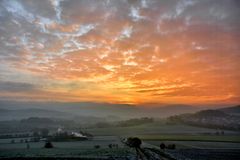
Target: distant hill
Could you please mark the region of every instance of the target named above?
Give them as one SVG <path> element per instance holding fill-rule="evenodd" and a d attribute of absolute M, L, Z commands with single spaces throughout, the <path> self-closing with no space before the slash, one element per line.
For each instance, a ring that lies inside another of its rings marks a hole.
<path fill-rule="evenodd" d="M 4 101 L 0 101 L 0 109 L 17 110 L 21 110 L 18 115 L 27 115 L 33 114 L 33 116 L 48 116 L 55 115 L 55 113 L 57 117 L 81 116 L 82 117 L 86 116 L 108 118 L 108 120 L 121 120 L 133 118 L 146 117 L 165 118 L 173 115 L 185 113 L 192 113 L 203 109 L 199 107 L 194 107 L 189 105 L 177 104 L 172 105 L 166 104 L 146 104 L 140 105 L 118 104 L 103 103 L 87 102 L 28 102 Z M 18 118 L 17 113 L 12 115 Z M 47 111 L 44 110 L 49 110 L 49 112 Z M 7 118 L 7 116 L 4 117 Z M 22 117 L 25 118 L 27 117 Z"/>
<path fill-rule="evenodd" d="M 204 111 L 200 111 L 194 114 L 193 115 L 193 116 L 201 118 L 205 118 L 220 117 L 225 117 L 229 115 L 224 112 L 219 110 L 202 110 Z"/>
<path fill-rule="evenodd" d="M 27 123 L 36 124 L 44 124 L 45 125 L 50 124 L 54 124 L 55 122 L 55 121 L 49 118 L 45 118 L 35 117 L 29 117 L 31 118 L 23 119 L 19 122 L 23 123 L 27 124 L 25 123 L 29 124 Z"/>
<path fill-rule="evenodd" d="M 235 115 L 240 115 L 240 105 L 238 105 L 236 106 L 224 108 L 219 109 L 219 110 L 224 112 L 228 114 Z"/>
<path fill-rule="evenodd" d="M 183 114 L 175 116 L 172 116 L 168 118 L 168 122 L 171 123 L 181 123 L 190 125 L 199 126 L 210 128 L 220 129 L 239 130 L 240 130 L 240 116 L 231 114 L 228 113 L 232 113 L 228 111 L 235 111 L 237 109 L 232 107 L 228 109 L 228 108 L 213 110 L 203 110 L 195 113 L 189 114 Z"/>
<path fill-rule="evenodd" d="M 193 113 L 201 110 L 205 108 L 201 107 L 197 107 L 189 105 L 177 104 L 173 104 L 175 105 L 169 105 L 155 106 L 151 108 L 151 106 L 144 106 L 148 109 L 145 111 L 144 109 L 145 114 L 149 113 L 151 115 L 154 117 L 166 118 L 173 115 L 188 113 Z"/>
<path fill-rule="evenodd" d="M 16 109 L 12 110 L 8 109 L 0 109 L 0 119 L 1 121 L 6 120 L 19 120 L 24 118 L 33 117 L 39 117 L 37 116 L 44 117 L 61 118 L 66 118 L 64 119 L 74 116 L 70 114 L 58 111 L 46 110 L 44 109 L 31 108 L 27 109 Z"/>
<path fill-rule="evenodd" d="M 76 114 L 75 116 L 74 114 L 67 112 L 63 112 L 59 111 L 42 109 L 36 108 L 31 108 L 27 109 L 14 109 L 10 110 L 6 109 L 0 109 L 0 121 L 19 120 L 26 119 L 32 117 L 52 118 L 54 119 L 73 120 L 77 122 L 85 124 L 86 123 L 95 123 L 101 121 L 106 121 L 106 119 L 100 117 L 88 116 L 80 116 Z"/>

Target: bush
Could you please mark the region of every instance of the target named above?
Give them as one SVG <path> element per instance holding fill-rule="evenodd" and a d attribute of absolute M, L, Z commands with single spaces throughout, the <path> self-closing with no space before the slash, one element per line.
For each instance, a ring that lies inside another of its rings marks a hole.
<path fill-rule="evenodd" d="M 166 147 L 167 146 L 163 143 L 160 144 L 160 149 L 164 150 Z"/>
<path fill-rule="evenodd" d="M 142 143 L 142 142 L 139 138 L 135 137 L 131 137 L 129 138 L 128 138 L 126 143 L 129 147 L 136 148 L 140 148 L 140 147 Z"/>
<path fill-rule="evenodd" d="M 53 148 L 53 146 L 51 142 L 49 140 L 47 143 L 46 141 L 44 148 Z"/>

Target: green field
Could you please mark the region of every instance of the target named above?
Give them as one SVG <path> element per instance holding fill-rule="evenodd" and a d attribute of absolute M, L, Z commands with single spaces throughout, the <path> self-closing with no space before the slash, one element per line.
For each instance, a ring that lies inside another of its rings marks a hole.
<path fill-rule="evenodd" d="M 126 127 L 100 128 L 88 129 L 88 131 L 94 135 L 114 135 L 124 137 L 135 136 L 141 138 L 143 141 L 145 146 L 150 147 L 155 147 L 159 148 L 159 145 L 163 142 L 167 144 L 176 144 L 176 148 L 204 148 L 202 149 L 210 148 L 215 149 L 213 148 L 222 149 L 240 149 L 240 135 L 238 132 L 230 131 L 224 131 L 225 135 L 215 135 L 217 130 L 213 129 L 203 128 L 184 125 L 171 125 L 159 122 L 154 122 L 154 123 L 142 125 L 131 127 Z"/>
<path fill-rule="evenodd" d="M 136 126 L 128 127 L 119 127 L 97 128 L 88 128 L 82 129 L 94 135 L 94 138 L 91 140 L 83 141 L 61 142 L 52 142 L 55 148 L 51 149 L 43 149 L 44 142 L 29 143 L 30 145 L 30 149 L 27 149 L 27 143 L 20 143 L 20 139 L 15 139 L 15 143 L 10 143 L 12 139 L 0 139 L 0 157 L 10 157 L 8 156 L 17 157 L 25 156 L 32 157 L 36 156 L 39 157 L 56 157 L 69 156 L 73 157 L 77 156 L 86 157 L 94 157 L 125 156 L 134 155 L 136 151 L 126 146 L 121 142 L 121 138 L 126 138 L 132 136 L 139 137 L 143 142 L 142 147 L 157 148 L 158 150 L 161 143 L 170 144 L 175 144 L 177 149 L 234 149 L 232 150 L 240 149 L 240 137 L 238 132 L 228 131 L 224 131 L 224 135 L 215 135 L 216 131 L 215 129 L 210 129 L 190 126 L 184 125 L 169 125 L 164 123 L 158 122 Z M 109 148 L 108 145 L 111 144 L 118 144 L 118 148 Z M 97 149 L 94 147 L 98 144 L 101 148 Z"/>
<path fill-rule="evenodd" d="M 97 128 L 89 128 L 84 130 L 96 136 L 100 136 L 100 135 L 104 136 L 108 135 L 125 136 L 144 135 L 149 135 L 168 134 L 202 134 L 204 133 L 213 134 L 217 131 L 214 129 L 212 129 L 197 127 L 185 125 L 175 124 L 177 125 L 172 125 L 166 124 L 162 122 L 155 122 L 153 123 L 135 126 L 127 127 L 117 127 Z M 236 132 L 229 131 L 225 131 L 225 133 L 234 133 Z"/>
<path fill-rule="evenodd" d="M 84 141 L 62 142 L 52 142 L 52 143 L 54 147 L 53 149 L 47 149 L 43 148 L 44 146 L 44 142 L 35 142 L 29 143 L 31 149 L 27 149 L 27 144 L 25 143 L 18 143 L 18 142 L 13 144 L 1 139 L 0 142 L 0 157 L 51 157 L 72 156 L 70 157 L 79 156 L 90 157 L 97 156 L 95 157 L 102 156 L 100 157 L 109 156 L 124 156 L 131 155 L 135 153 L 135 151 L 127 147 L 121 143 L 119 138 L 114 136 L 101 136 L 93 138 L 93 140 Z M 118 148 L 109 148 L 108 145 L 111 144 L 118 144 Z M 97 149 L 96 149 L 94 145 L 98 145 L 101 147 Z"/>
<path fill-rule="evenodd" d="M 52 142 L 55 148 L 64 149 L 64 148 L 81 149 L 93 149 L 95 145 L 100 145 L 101 148 L 108 148 L 108 145 L 111 144 L 118 144 L 119 147 L 124 147 L 119 138 L 120 137 L 112 136 L 96 136 L 98 137 L 94 137 L 92 140 L 82 141 L 63 142 Z M 15 142 L 14 144 L 10 143 L 11 139 L 0 139 L 0 149 L 25 149 L 27 145 L 26 143 L 19 143 L 19 140 L 21 139 L 15 139 L 16 144 Z M 45 143 L 43 142 L 32 142 L 28 144 L 30 144 L 30 148 L 43 148 L 43 147 Z"/>
<path fill-rule="evenodd" d="M 75 157 L 79 156 L 90 157 L 102 157 L 107 156 L 105 157 L 114 156 L 125 156 L 134 155 L 134 150 L 127 148 L 110 149 L 106 148 L 95 149 L 91 149 L 63 148 L 44 149 L 42 148 L 36 148 L 34 149 L 13 149 L 9 150 L 5 149 L 6 150 L 0 150 L 0 157 L 62 157 L 66 156 Z"/>

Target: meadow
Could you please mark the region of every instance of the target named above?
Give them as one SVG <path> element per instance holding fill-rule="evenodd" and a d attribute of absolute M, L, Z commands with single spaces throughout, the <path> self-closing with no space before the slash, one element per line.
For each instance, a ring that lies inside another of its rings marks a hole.
<path fill-rule="evenodd" d="M 114 156 L 127 156 L 132 155 L 134 154 L 134 150 L 132 150 L 127 147 L 121 143 L 119 138 L 114 136 L 99 136 L 92 139 L 93 140 L 84 141 L 62 142 L 52 142 L 54 147 L 53 149 L 45 149 L 44 146 L 44 142 L 33 142 L 29 143 L 31 149 L 27 149 L 27 144 L 25 143 L 19 143 L 18 139 L 14 144 L 13 144 L 6 141 L 11 139 L 1 139 L 0 142 L 0 157 L 57 157 L 68 156 L 73 157 L 78 156 L 91 157 L 95 156 L 97 157 L 101 156 L 102 157 L 107 156 L 105 157 Z M 108 144 L 117 144 L 119 148 L 109 148 Z M 101 146 L 99 148 L 95 148 L 96 144 L 97 145 Z"/>
<path fill-rule="evenodd" d="M 77 157 L 134 157 L 136 151 L 124 145 L 121 141 L 122 138 L 133 137 L 131 136 L 138 137 L 143 141 L 142 146 L 144 148 L 154 148 L 160 150 L 159 144 L 164 143 L 167 145 L 172 144 L 176 144 L 176 150 L 167 150 L 166 153 L 175 156 L 180 157 L 186 154 L 191 156 L 194 154 L 191 150 L 198 149 L 209 151 L 205 153 L 210 155 L 213 150 L 217 153 L 221 153 L 221 150 L 230 150 L 225 154 L 228 154 L 240 150 L 240 137 L 238 132 L 224 130 L 224 135 L 216 135 L 216 129 L 211 129 L 177 124 L 173 125 L 158 121 L 152 123 L 128 127 L 118 127 L 96 128 L 84 128 L 83 130 L 88 132 L 94 135 L 93 140 L 64 142 L 52 142 L 55 148 L 51 149 L 43 149 L 44 142 L 33 142 L 29 143 L 31 149 L 27 149 L 27 143 L 20 143 L 20 139 L 15 139 L 15 143 L 11 143 L 11 139 L 0 139 L 0 157 L 65 157 L 63 156 Z M 117 144 L 119 148 L 109 148 L 109 144 Z M 100 148 L 95 148 L 97 144 Z"/>
<path fill-rule="evenodd" d="M 188 134 L 186 135 L 193 134 L 215 134 L 217 130 L 216 129 L 212 129 L 199 127 L 190 126 L 181 124 L 168 124 L 163 121 L 157 121 L 152 123 L 134 126 L 126 127 L 117 127 L 97 128 L 87 128 L 83 130 L 87 131 L 95 136 L 104 136 L 108 135 L 123 136 L 127 136 L 146 135 L 152 135 L 171 134 Z M 224 130 L 226 131 L 223 131 L 227 134 L 237 134 L 237 132 Z"/>

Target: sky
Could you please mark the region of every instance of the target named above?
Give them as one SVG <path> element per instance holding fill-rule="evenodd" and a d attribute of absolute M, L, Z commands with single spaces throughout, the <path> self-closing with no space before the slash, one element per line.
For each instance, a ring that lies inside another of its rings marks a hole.
<path fill-rule="evenodd" d="M 37 0 L 0 0 L 0 100 L 29 101 L 43 101 L 78 102 L 84 101 L 133 104 L 153 103 L 210 104 L 240 104 L 240 44 L 240 2 L 236 0 Z"/>

